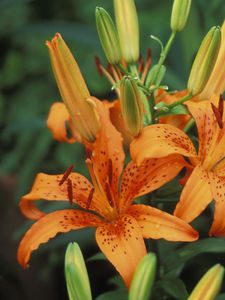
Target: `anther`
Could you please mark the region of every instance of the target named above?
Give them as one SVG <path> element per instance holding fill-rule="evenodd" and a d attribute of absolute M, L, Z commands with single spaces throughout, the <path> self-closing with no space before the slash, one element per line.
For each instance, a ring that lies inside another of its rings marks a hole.
<path fill-rule="evenodd" d="M 100 60 L 98 56 L 96 56 L 94 57 L 96 66 L 98 72 L 101 77 L 104 75 L 102 71 L 102 68 Z"/>
<path fill-rule="evenodd" d="M 215 116 L 215 117 L 220 129 L 224 128 L 223 127 L 223 122 L 222 117 L 220 112 L 220 108 L 218 108 L 212 103 L 211 102 L 211 107 Z"/>
<path fill-rule="evenodd" d="M 108 176 L 109 184 L 111 185 L 112 182 L 113 172 L 112 160 L 110 158 L 108 161 Z"/>
<path fill-rule="evenodd" d="M 91 204 L 92 198 L 93 200 L 94 189 L 93 187 L 90 191 L 89 195 L 88 196 L 87 202 L 86 209 L 89 209 Z"/>
<path fill-rule="evenodd" d="M 59 182 L 60 187 L 67 179 L 71 173 L 73 168 L 74 168 L 74 165 L 73 164 L 69 166 L 63 175 L 60 181 Z"/>
<path fill-rule="evenodd" d="M 73 193 L 72 182 L 68 177 L 67 182 L 67 193 L 69 201 L 72 206 L 73 203 Z"/>

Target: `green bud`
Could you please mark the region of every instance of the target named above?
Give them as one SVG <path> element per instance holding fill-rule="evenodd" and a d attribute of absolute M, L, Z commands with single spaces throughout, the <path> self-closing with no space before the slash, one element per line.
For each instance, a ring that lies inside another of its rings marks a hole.
<path fill-rule="evenodd" d="M 132 280 L 129 292 L 129 300 L 145 300 L 149 299 L 149 298 L 155 278 L 156 268 L 156 255 L 152 253 L 149 253 L 141 260 L 136 269 Z"/>
<path fill-rule="evenodd" d="M 119 35 L 119 39 L 123 57 L 127 63 L 132 63 L 136 62 L 139 58 L 139 29 L 138 18 L 134 0 L 114 0 L 114 8 L 115 12 L 116 24 Z"/>
<path fill-rule="evenodd" d="M 121 53 L 118 34 L 113 21 L 110 16 L 105 9 L 101 8 L 102 7 L 97 7 L 95 12 L 97 29 L 100 41 L 108 62 L 112 64 L 116 64 L 120 62 L 121 58 Z"/>
<path fill-rule="evenodd" d="M 151 86 L 156 87 L 158 87 L 160 84 L 162 80 L 165 75 L 166 71 L 166 67 L 163 65 L 160 66 L 159 71 L 158 69 L 158 65 L 156 65 L 152 67 L 149 72 L 146 79 L 146 86 L 151 87 Z"/>
<path fill-rule="evenodd" d="M 218 294 L 221 288 L 222 283 L 224 275 L 224 267 L 219 264 L 217 264 L 208 270 L 200 280 L 192 292 L 188 299 L 189 300 L 203 300 L 201 299 L 208 300 L 214 300 Z"/>
<path fill-rule="evenodd" d="M 191 4 L 191 0 L 174 0 L 172 11 L 171 20 L 171 27 L 172 31 L 177 32 L 181 31 L 184 27 L 188 18 L 190 10 Z"/>
<path fill-rule="evenodd" d="M 189 76 L 188 85 L 188 91 L 193 95 L 199 94 L 203 90 L 210 76 L 215 64 L 218 54 L 221 42 L 221 31 L 219 26 L 213 26 L 209 31 L 203 40 L 196 56 Z"/>
<path fill-rule="evenodd" d="M 67 248 L 65 256 L 65 274 L 68 294 L 70 300 L 90 300 L 92 299 L 91 292 L 88 275 L 87 272 L 83 256 L 78 244 L 76 243 L 70 243 Z"/>
<path fill-rule="evenodd" d="M 134 137 L 138 135 L 141 131 L 143 127 L 143 103 L 142 101 L 140 92 L 137 86 L 136 82 L 133 78 L 126 76 L 121 80 L 120 91 L 121 97 L 120 95 L 121 105 L 121 110 L 125 125 L 130 134 Z"/>

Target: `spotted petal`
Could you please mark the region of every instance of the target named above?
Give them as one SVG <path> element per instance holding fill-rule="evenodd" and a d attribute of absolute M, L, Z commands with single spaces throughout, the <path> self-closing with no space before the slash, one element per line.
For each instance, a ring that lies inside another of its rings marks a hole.
<path fill-rule="evenodd" d="M 102 224 L 101 220 L 96 216 L 82 211 L 74 210 L 61 210 L 46 215 L 36 222 L 32 226 L 26 233 L 21 241 L 19 246 L 17 255 L 18 261 L 22 267 L 26 267 L 29 261 L 32 252 L 38 248 L 40 244 L 45 243 L 51 238 L 55 237 L 56 234 L 86 227 L 94 227 Z"/>
<path fill-rule="evenodd" d="M 32 202 L 41 199 L 51 201 L 66 201 L 71 202 L 71 200 L 79 205 L 84 208 L 86 208 L 88 204 L 88 198 L 93 187 L 91 183 L 83 176 L 77 173 L 70 173 L 69 177 L 71 184 L 72 191 L 69 191 L 68 185 L 67 181 L 60 185 L 63 175 L 48 175 L 43 173 L 39 173 L 36 177 L 35 181 L 32 188 L 31 192 L 22 197 L 20 204 L 20 208 L 23 213 L 27 217 L 31 219 L 38 219 L 44 215 Z M 99 202 L 93 199 L 91 208 L 98 210 L 98 204 L 96 207 L 94 204 Z"/>
<path fill-rule="evenodd" d="M 180 154 L 189 157 L 196 157 L 196 152 L 193 143 L 185 133 L 179 129 L 171 125 L 167 124 L 159 124 L 155 125 L 151 125 L 143 129 L 141 133 L 137 138 L 133 140 L 130 147 L 131 155 L 132 159 L 137 162 L 138 166 L 145 158 L 157 158 L 167 156 L 171 154 Z"/>
<path fill-rule="evenodd" d="M 210 230 L 210 235 L 221 237 L 225 237 L 225 220 L 224 216 L 225 206 L 225 176 L 220 176 L 212 172 L 209 173 L 210 179 L 210 186 L 212 191 L 213 197 L 215 201 L 215 205 L 214 218 L 212 226 Z"/>
<path fill-rule="evenodd" d="M 188 180 L 183 190 L 179 201 L 174 212 L 174 215 L 188 222 L 190 222 L 200 215 L 201 213 L 207 206 L 212 200 L 213 197 L 211 192 L 210 185 L 210 180 L 208 174 L 208 172 L 203 169 L 201 165 L 196 166 Z"/>
<path fill-rule="evenodd" d="M 158 239 L 163 238 L 170 241 L 193 241 L 198 239 L 198 233 L 188 224 L 182 220 L 174 216 L 155 208 L 149 206 L 143 205 L 132 205 L 129 210 L 128 213 L 132 215 L 138 222 L 142 230 L 144 238 L 149 238 Z"/>
<path fill-rule="evenodd" d="M 111 263 L 113 264 L 124 280 L 127 286 L 129 287 L 135 269 L 138 263 L 142 257 L 146 254 L 146 250 L 142 235 L 141 229 L 136 220 L 130 216 L 126 215 L 115 223 L 106 224 L 103 226 L 97 228 L 96 235 L 96 240 L 101 250 L 106 256 Z"/>
<path fill-rule="evenodd" d="M 131 202 L 137 197 L 148 193 L 160 187 L 174 178 L 187 163 L 186 162 L 181 155 L 173 154 L 163 158 L 159 158 L 145 159 L 139 167 L 134 162 L 130 162 L 125 169 L 122 177 L 121 184 L 120 197 L 121 205 L 125 209 L 130 206 Z"/>

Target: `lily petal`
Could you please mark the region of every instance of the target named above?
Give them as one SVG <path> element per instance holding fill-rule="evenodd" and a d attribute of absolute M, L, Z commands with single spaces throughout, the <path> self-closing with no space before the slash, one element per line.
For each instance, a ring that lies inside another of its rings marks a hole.
<path fill-rule="evenodd" d="M 193 241 L 198 239 L 198 232 L 194 230 L 191 226 L 182 220 L 174 216 L 155 208 L 149 206 L 143 205 L 134 205 L 129 209 L 128 213 L 132 215 L 138 222 L 142 229 L 144 239 L 145 238 L 149 238 L 158 239 L 163 238 L 170 241 Z"/>
<path fill-rule="evenodd" d="M 97 228 L 96 235 L 96 240 L 101 250 L 106 256 L 111 263 L 113 264 L 124 280 L 126 285 L 129 287 L 133 274 L 138 263 L 141 259 L 146 253 L 146 250 L 143 238 L 141 229 L 136 220 L 130 216 L 126 215 L 115 223 L 107 224 Z"/>
<path fill-rule="evenodd" d="M 64 103 L 59 102 L 55 102 L 51 107 L 49 113 L 47 121 L 47 125 L 48 127 L 51 131 L 55 140 L 62 142 L 74 143 L 76 140 L 75 136 L 69 137 L 67 135 L 67 130 L 66 125 L 68 124 L 71 130 L 72 131 L 73 131 L 71 118 L 68 112 Z"/>
<path fill-rule="evenodd" d="M 213 197 L 215 201 L 215 205 L 214 218 L 213 223 L 210 229 L 210 235 L 221 237 L 225 237 L 225 220 L 224 216 L 225 206 L 225 176 L 219 176 L 212 172 L 209 173 L 210 178 L 211 186 Z"/>
<path fill-rule="evenodd" d="M 17 255 L 18 261 L 22 267 L 26 267 L 29 261 L 31 253 L 38 248 L 40 244 L 45 243 L 51 238 L 55 237 L 56 234 L 86 227 L 93 227 L 98 226 L 102 223 L 100 219 L 96 216 L 86 212 L 75 210 L 61 210 L 46 215 L 35 223 L 32 226 L 26 233 L 21 241 L 19 246 Z"/>
<path fill-rule="evenodd" d="M 218 138 L 220 131 L 215 117 L 213 111 L 211 107 L 211 102 L 209 101 L 197 102 L 188 101 L 187 104 L 189 110 L 194 118 L 195 119 L 198 131 L 199 141 L 199 145 L 198 156 L 201 157 L 202 162 L 205 158 L 208 158 L 209 162 L 209 164 L 212 163 L 211 155 L 216 146 Z M 207 163 L 205 160 L 204 164 L 206 165 Z M 217 98 L 216 100 L 218 100 L 218 96 Z"/>
<path fill-rule="evenodd" d="M 207 206 L 212 200 L 213 196 L 210 187 L 210 180 L 208 176 L 208 172 L 203 169 L 201 165 L 196 166 L 188 180 L 183 190 L 179 201 L 174 212 L 174 215 L 186 221 L 186 222 L 190 222 L 200 215 L 201 213 Z"/>
<path fill-rule="evenodd" d="M 121 173 L 123 168 L 124 158 L 124 154 L 121 134 L 117 131 L 110 121 L 109 110 L 100 102 L 96 100 L 98 107 L 98 111 L 100 116 L 100 120 L 102 125 L 96 137 L 96 139 L 92 146 L 92 152 L 91 161 L 93 169 L 94 175 L 94 179 L 92 175 L 93 184 L 97 179 L 97 185 L 104 190 L 107 190 L 106 185 L 110 186 L 110 188 L 113 194 L 116 195 L 118 191 L 118 184 Z"/>
<path fill-rule="evenodd" d="M 22 197 L 19 205 L 21 210 L 25 216 L 31 219 L 38 219 L 44 215 L 31 201 L 35 201 L 41 199 L 51 201 L 73 201 L 85 209 L 87 206 L 88 198 L 90 193 L 93 188 L 92 184 L 83 176 L 77 173 L 71 173 L 69 176 L 73 188 L 72 195 L 69 195 L 68 186 L 67 181 L 60 185 L 63 175 L 50 175 L 42 173 L 39 173 L 36 177 L 35 181 L 32 188 L 31 192 Z M 92 200 L 92 207 L 96 201 Z"/>
<path fill-rule="evenodd" d="M 125 169 L 122 177 L 121 184 L 120 196 L 121 206 L 124 206 L 124 210 L 125 209 L 130 206 L 132 201 L 139 196 L 144 195 L 160 187 L 174 178 L 180 172 L 183 167 L 187 165 L 186 161 L 185 161 L 181 155 L 174 154 L 161 158 L 145 159 L 139 167 L 134 162 L 130 162 Z"/>
<path fill-rule="evenodd" d="M 137 162 L 139 166 L 143 160 L 147 158 L 156 158 L 163 157 L 168 155 L 177 153 L 189 157 L 196 157 L 196 152 L 193 144 L 189 137 L 181 130 L 171 125 L 167 124 L 158 124 L 156 125 L 151 125 L 143 129 L 141 133 L 137 138 L 133 140 L 130 147 L 131 155 L 132 159 Z"/>

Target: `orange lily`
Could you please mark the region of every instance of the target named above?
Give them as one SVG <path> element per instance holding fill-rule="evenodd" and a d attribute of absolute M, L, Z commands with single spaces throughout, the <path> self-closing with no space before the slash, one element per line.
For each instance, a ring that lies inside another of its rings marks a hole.
<path fill-rule="evenodd" d="M 39 245 L 46 242 L 58 233 L 88 227 L 97 227 L 96 234 L 96 240 L 101 250 L 122 276 L 128 287 L 137 264 L 146 253 L 146 249 L 143 238 L 152 238 L 157 239 L 162 238 L 172 241 L 192 241 L 198 239 L 198 233 L 188 224 L 182 220 L 165 212 L 149 206 L 138 204 L 132 204 L 133 200 L 158 188 L 176 176 L 186 163 L 181 155 L 173 155 L 160 159 L 147 159 L 139 167 L 132 161 L 126 167 L 120 181 L 124 160 L 121 135 L 110 122 L 108 110 L 104 107 L 100 115 L 102 126 L 88 154 L 86 162 L 92 179 L 92 183 L 80 174 L 72 172 L 70 167 L 63 175 L 56 175 L 38 174 L 31 191 L 20 200 L 20 208 L 27 217 L 37 220 L 27 232 L 21 241 L 18 251 L 18 261 L 24 268 L 27 264 L 33 250 L 37 249 Z M 81 209 L 65 209 L 45 214 L 35 206 L 35 200 L 44 199 L 50 201 L 65 201 L 78 204 Z"/>
<path fill-rule="evenodd" d="M 224 124 L 225 120 L 223 114 L 224 102 L 221 96 L 218 109 L 213 103 L 208 101 L 198 102 L 187 102 L 188 108 L 196 122 L 199 138 L 199 147 L 197 155 L 194 145 L 191 140 L 184 132 L 179 129 L 169 125 L 153 125 L 145 128 L 139 138 L 132 142 L 131 147 L 131 156 L 140 164 L 144 159 L 152 157 L 161 157 L 177 153 L 181 154 L 189 158 L 193 170 L 181 194 L 180 200 L 177 205 L 174 214 L 185 221 L 190 222 L 198 216 L 214 198 L 215 206 L 214 220 L 210 231 L 210 235 L 219 236 L 225 236 L 225 225 L 224 212 L 225 206 L 224 202 L 225 190 L 225 158 L 224 154 L 225 140 L 225 131 Z"/>

